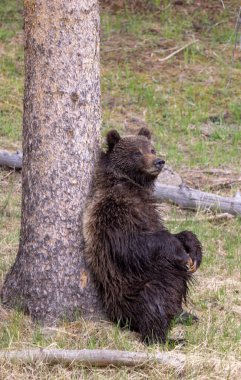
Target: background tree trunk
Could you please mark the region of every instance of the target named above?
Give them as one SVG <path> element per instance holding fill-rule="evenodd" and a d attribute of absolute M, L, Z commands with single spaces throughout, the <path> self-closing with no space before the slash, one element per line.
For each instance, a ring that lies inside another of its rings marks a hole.
<path fill-rule="evenodd" d="M 97 315 L 101 313 L 101 305 L 82 257 L 83 241 L 81 232 L 82 222 L 82 213 L 89 190 L 99 144 L 100 116 L 99 49 L 99 12 L 97 0 L 25 0 L 25 85 L 23 131 L 23 188 L 20 244 L 16 261 L 7 276 L 2 291 L 2 302 L 9 307 L 19 305 L 35 319 L 49 324 L 61 317 L 71 317 L 77 309 L 85 315 Z"/>

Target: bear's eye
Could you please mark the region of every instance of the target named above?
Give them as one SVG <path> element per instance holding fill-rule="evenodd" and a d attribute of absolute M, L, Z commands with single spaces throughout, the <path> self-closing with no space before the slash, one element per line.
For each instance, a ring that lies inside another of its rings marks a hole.
<path fill-rule="evenodd" d="M 152 149 L 151 152 L 152 154 L 156 154 L 156 153 L 155 149 Z"/>
<path fill-rule="evenodd" d="M 142 155 L 143 154 L 139 151 L 135 151 L 137 152 L 133 152 L 133 156 L 136 157 L 141 157 Z"/>

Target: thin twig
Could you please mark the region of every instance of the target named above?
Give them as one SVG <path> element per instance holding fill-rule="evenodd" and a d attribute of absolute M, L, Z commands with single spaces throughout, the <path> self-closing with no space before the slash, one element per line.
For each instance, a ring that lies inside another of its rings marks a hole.
<path fill-rule="evenodd" d="M 1 180 L 4 180 L 14 173 L 15 173 L 15 170 L 13 170 L 9 171 L 5 176 L 3 176 Z"/>
<path fill-rule="evenodd" d="M 225 9 L 225 5 L 223 1 L 224 0 L 220 0 L 222 4 L 223 8 L 224 9 Z"/>
<path fill-rule="evenodd" d="M 227 20 L 221 20 L 223 21 L 218 22 L 213 25 L 209 26 L 207 29 L 207 31 L 209 31 L 213 28 L 225 23 L 227 23 Z"/>
<path fill-rule="evenodd" d="M 160 8 L 160 9 L 153 13 L 153 15 L 156 15 L 160 13 L 160 12 L 164 12 L 169 9 L 172 5 L 172 4 L 170 1 L 169 4 L 163 8 Z"/>
<path fill-rule="evenodd" d="M 195 43 L 199 41 L 198 40 L 194 40 L 192 41 L 180 48 L 164 58 L 159 58 L 158 61 L 162 62 L 166 61 L 180 52 L 184 50 Z"/>

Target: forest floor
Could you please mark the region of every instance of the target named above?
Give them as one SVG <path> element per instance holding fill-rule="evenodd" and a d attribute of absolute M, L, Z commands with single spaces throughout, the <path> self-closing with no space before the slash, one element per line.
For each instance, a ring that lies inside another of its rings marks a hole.
<path fill-rule="evenodd" d="M 101 50 L 101 66 L 103 121 L 103 137 L 109 128 L 116 128 L 123 133 L 135 132 L 142 125 L 148 125 L 152 130 L 157 150 L 189 186 L 223 195 L 233 196 L 241 187 L 241 51 L 238 45 L 234 52 L 235 28 L 240 1 L 199 1 L 195 0 L 179 1 L 152 1 L 146 2 L 134 1 L 131 9 L 123 5 L 124 1 L 113 1 L 111 9 L 106 6 L 102 11 Z M 0 305 L 0 349 L 12 349 L 40 347 L 59 348 L 107 348 L 124 350 L 157 352 L 161 350 L 171 350 L 187 354 L 187 364 L 185 374 L 178 376 L 185 379 L 239 379 L 241 371 L 241 219 L 237 217 L 225 220 L 204 220 L 210 213 L 184 211 L 171 205 L 164 212 L 164 217 L 168 218 L 167 226 L 173 233 L 187 228 L 195 232 L 203 243 L 204 253 L 203 263 L 196 276 L 196 282 L 191 290 L 188 309 L 199 316 L 199 323 L 174 326 L 170 333 L 170 337 L 185 338 L 175 348 L 168 342 L 165 347 L 155 345 L 147 348 L 141 343 L 137 335 L 108 323 L 90 323 L 79 319 L 72 323 L 64 322 L 54 331 L 43 331 L 19 311 L 6 311 Z M 23 81 L 23 13 L 21 0 L 0 0 L 0 148 L 14 151 L 21 148 Z M 161 365 L 155 364 L 144 369 L 112 368 L 98 369 L 76 366 L 64 367 L 60 365 L 50 366 L 40 362 L 35 365 L 21 365 L 5 363 L 0 368 L 0 379 L 166 379 L 175 379 L 178 375 Z M 20 219 L 21 187 L 21 173 L 0 168 L 0 285 L 18 250 Z M 190 45 L 177 53 L 177 49 Z"/>

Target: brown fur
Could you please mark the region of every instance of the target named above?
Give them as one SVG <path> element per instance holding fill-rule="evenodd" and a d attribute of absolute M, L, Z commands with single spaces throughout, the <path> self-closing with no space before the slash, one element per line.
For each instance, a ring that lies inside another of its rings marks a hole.
<path fill-rule="evenodd" d="M 127 325 L 132 329 L 140 333 L 143 340 L 148 342 L 157 341 L 165 342 L 168 329 L 171 321 L 180 311 L 182 307 L 182 301 L 186 300 L 189 282 L 192 276 L 187 266 L 191 257 L 193 262 L 196 261 L 196 268 L 200 265 L 202 254 L 200 243 L 194 234 L 188 231 L 174 235 L 168 232 L 163 225 L 152 194 L 155 179 L 163 167 L 164 161 L 157 159 L 155 151 L 150 140 L 150 133 L 148 129 L 142 128 L 138 135 L 121 138 L 117 131 L 110 131 L 107 136 L 108 147 L 106 153 L 102 152 L 97 168 L 94 184 L 93 193 L 89 201 L 84 217 L 85 259 L 94 275 L 103 300 L 104 306 L 110 319 L 123 325 Z"/>

